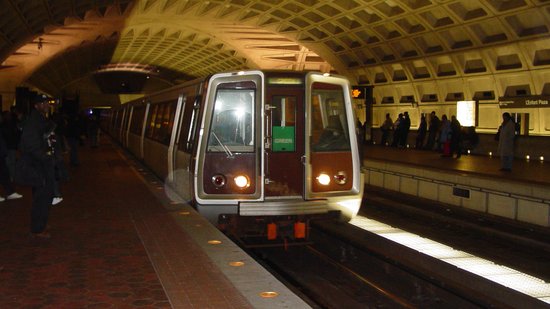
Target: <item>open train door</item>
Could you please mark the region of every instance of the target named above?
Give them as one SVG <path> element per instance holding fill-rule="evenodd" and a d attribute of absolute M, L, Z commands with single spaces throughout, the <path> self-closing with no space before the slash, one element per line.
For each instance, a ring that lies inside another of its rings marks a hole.
<path fill-rule="evenodd" d="M 305 146 L 304 141 L 304 83 L 303 74 L 292 76 L 288 72 L 283 75 L 272 73 L 266 76 L 266 99 L 264 108 L 265 138 L 265 147 L 264 164 L 265 172 L 264 187 L 266 200 L 287 199 L 303 200 L 304 188 L 304 167 L 303 163 Z"/>

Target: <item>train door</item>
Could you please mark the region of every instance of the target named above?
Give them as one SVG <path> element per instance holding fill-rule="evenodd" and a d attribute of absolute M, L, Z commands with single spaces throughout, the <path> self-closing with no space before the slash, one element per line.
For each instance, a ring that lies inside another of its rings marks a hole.
<path fill-rule="evenodd" d="M 267 77 L 265 111 L 265 150 L 264 159 L 265 177 L 264 182 L 266 199 L 277 197 L 290 198 L 303 198 L 304 178 L 303 158 L 304 154 L 304 98 L 303 82 L 296 85 L 274 85 L 270 84 L 271 79 Z M 295 80 L 302 81 L 301 77 Z"/>
<path fill-rule="evenodd" d="M 360 166 L 355 126 L 348 81 L 342 78 L 317 74 L 308 74 L 306 81 L 306 108 L 308 117 L 306 123 L 306 158 L 305 162 L 306 184 L 305 193 L 306 199 L 325 198 L 360 191 Z"/>
<path fill-rule="evenodd" d="M 210 217 L 208 211 L 222 211 L 226 213 L 237 213 L 239 202 L 243 200 L 256 201 L 261 199 L 263 191 L 262 180 L 263 137 L 262 130 L 263 82 L 262 73 L 257 71 L 242 73 L 223 73 L 212 76 L 209 82 L 206 98 L 203 120 L 200 130 L 199 145 L 196 156 L 195 181 L 195 195 L 198 204 L 197 208 L 205 217 Z"/>

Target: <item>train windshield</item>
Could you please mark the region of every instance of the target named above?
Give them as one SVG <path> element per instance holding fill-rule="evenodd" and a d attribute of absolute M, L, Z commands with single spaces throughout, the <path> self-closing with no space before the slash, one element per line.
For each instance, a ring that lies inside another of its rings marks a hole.
<path fill-rule="evenodd" d="M 317 82 L 312 85 L 311 107 L 312 105 L 311 140 L 311 150 L 315 152 L 338 151 L 350 150 L 350 143 L 348 125 L 346 113 L 343 89 L 342 86 Z"/>
<path fill-rule="evenodd" d="M 234 152 L 254 152 L 254 127 L 253 116 L 255 100 L 255 89 L 243 89 L 239 87 L 236 89 L 218 89 L 216 95 L 211 127 L 208 144 L 208 152 L 224 152 L 231 154 Z"/>

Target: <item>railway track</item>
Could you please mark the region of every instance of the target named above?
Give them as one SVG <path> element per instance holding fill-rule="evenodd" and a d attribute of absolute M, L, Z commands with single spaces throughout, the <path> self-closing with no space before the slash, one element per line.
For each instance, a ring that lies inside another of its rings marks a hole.
<path fill-rule="evenodd" d="M 285 250 L 281 248 L 266 248 L 254 250 L 264 263 L 297 290 L 316 308 L 549 308 L 548 304 L 518 292 L 386 239 L 348 224 L 341 224 L 333 222 L 320 222 L 312 225 L 310 236 L 311 244 L 306 246 L 289 247 Z M 486 246 L 485 251 L 494 251 L 498 249 L 488 248 L 486 243 L 477 241 L 480 234 L 491 235 L 488 239 L 494 241 L 497 236 L 500 242 L 495 244 L 496 248 L 503 247 L 502 242 L 508 233 L 501 231 L 490 232 L 485 226 L 479 230 L 465 227 L 441 217 L 431 215 L 418 220 L 418 213 L 401 210 L 396 211 L 402 218 L 394 220 L 402 223 L 417 220 L 430 231 L 434 225 L 445 226 L 456 237 L 466 237 L 458 242 L 456 238 L 445 239 L 460 246 L 470 246 L 475 241 L 479 247 Z M 510 233 L 509 243 L 502 250 L 507 250 L 515 245 L 512 240 L 520 241 L 517 234 Z M 536 246 L 537 242 L 531 241 L 521 246 Z M 543 260 L 532 271 L 548 263 Z M 544 245 L 540 250 L 543 256 L 546 251 Z M 442 233 L 441 230 L 435 229 L 435 233 Z M 443 240 L 447 237 L 439 235 Z"/>
<path fill-rule="evenodd" d="M 280 276 L 309 299 L 313 307 L 322 308 L 482 308 L 484 305 L 457 294 L 440 282 L 435 282 L 427 276 L 420 274 L 400 263 L 398 258 L 382 256 L 363 247 L 352 244 L 340 237 L 315 228 L 311 235 L 314 244 L 300 247 L 289 247 L 286 251 L 280 248 L 265 248 L 255 250 L 257 256 L 261 256 L 263 261 Z"/>

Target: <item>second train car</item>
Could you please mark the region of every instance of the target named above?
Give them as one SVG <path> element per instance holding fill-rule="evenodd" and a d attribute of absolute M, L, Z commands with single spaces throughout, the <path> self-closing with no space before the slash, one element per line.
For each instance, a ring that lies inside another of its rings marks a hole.
<path fill-rule="evenodd" d="M 307 238 L 308 223 L 312 217 L 332 215 L 344 221 L 356 216 L 361 203 L 364 183 L 360 168 L 359 146 L 355 132 L 356 119 L 351 102 L 349 81 L 344 77 L 311 72 L 242 71 L 217 74 L 170 88 L 164 91 L 130 102 L 112 110 L 104 115 L 103 128 L 165 181 L 166 185 L 180 197 L 191 203 L 200 213 L 214 223 L 241 236 L 254 235 L 270 239 L 293 238 Z"/>

